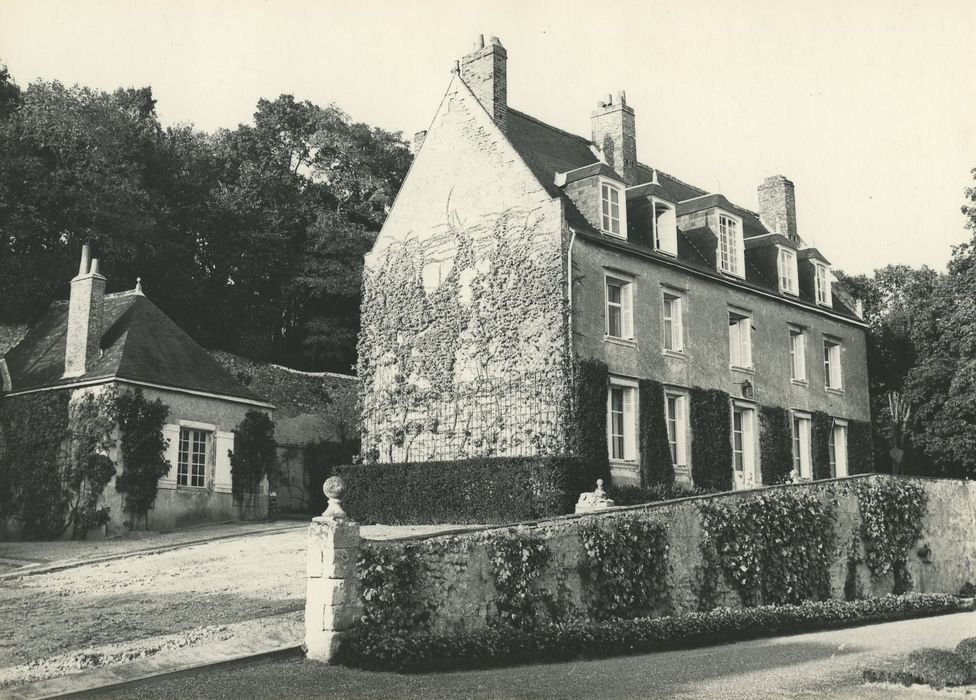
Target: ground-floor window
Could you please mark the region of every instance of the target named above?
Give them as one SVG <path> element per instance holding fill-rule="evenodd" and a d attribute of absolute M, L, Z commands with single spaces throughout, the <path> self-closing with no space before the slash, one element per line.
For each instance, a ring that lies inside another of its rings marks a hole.
<path fill-rule="evenodd" d="M 177 479 L 177 485 L 199 487 L 205 486 L 206 467 L 210 434 L 208 431 L 181 427 L 179 439 Z"/>
<path fill-rule="evenodd" d="M 755 444 L 755 410 L 751 407 L 735 403 L 732 410 L 732 430 L 733 464 L 736 484 L 741 487 L 755 485 L 758 481 L 756 471 Z"/>
<path fill-rule="evenodd" d="M 829 449 L 831 474 L 836 477 L 840 477 L 847 476 L 849 472 L 847 458 L 847 422 L 835 418 L 834 424 L 830 432 L 829 441 Z"/>
<path fill-rule="evenodd" d="M 807 414 L 793 412 L 792 429 L 794 470 L 799 478 L 808 479 L 812 478 L 811 445 L 811 416 Z"/>
<path fill-rule="evenodd" d="M 608 439 L 609 455 L 611 459 L 621 461 L 636 461 L 636 400 L 637 388 L 624 380 L 611 379 L 608 395 Z"/>
<path fill-rule="evenodd" d="M 666 421 L 672 462 L 673 466 L 687 466 L 687 397 L 683 394 L 668 391 L 665 396 Z"/>

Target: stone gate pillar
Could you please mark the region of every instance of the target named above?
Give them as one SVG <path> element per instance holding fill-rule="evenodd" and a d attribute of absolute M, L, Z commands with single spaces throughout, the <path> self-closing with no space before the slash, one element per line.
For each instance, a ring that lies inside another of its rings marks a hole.
<path fill-rule="evenodd" d="M 305 643 L 307 658 L 325 663 L 331 662 L 343 636 L 362 614 L 358 583 L 356 561 L 361 545 L 360 524 L 350 520 L 342 509 L 340 500 L 346 487 L 339 477 L 329 477 L 322 488 L 329 500 L 328 507 L 322 516 L 313 518 L 309 528 L 307 542 L 307 582 L 305 616 Z"/>

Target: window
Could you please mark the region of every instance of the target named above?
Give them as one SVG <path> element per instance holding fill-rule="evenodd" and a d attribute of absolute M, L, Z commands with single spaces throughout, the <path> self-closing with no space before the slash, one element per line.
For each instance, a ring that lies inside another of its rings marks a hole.
<path fill-rule="evenodd" d="M 621 214 L 621 189 L 607 182 L 601 182 L 601 228 L 605 233 L 622 238 L 626 238 L 626 229 Z"/>
<path fill-rule="evenodd" d="M 613 379 L 608 394 L 608 429 L 609 455 L 612 460 L 623 461 L 632 461 L 636 460 L 635 449 L 635 441 L 636 418 L 635 414 L 636 398 L 636 387 L 616 383 Z"/>
<path fill-rule="evenodd" d="M 811 457 L 811 422 L 810 415 L 794 413 L 792 424 L 794 470 L 799 478 L 808 479 L 812 478 Z"/>
<path fill-rule="evenodd" d="M 181 427 L 179 437 L 177 480 L 177 484 L 183 486 L 204 487 L 210 433 L 206 431 Z"/>
<path fill-rule="evenodd" d="M 606 316 L 607 320 L 606 333 L 608 337 L 628 340 L 633 339 L 633 327 L 632 302 L 633 296 L 632 283 L 621 279 L 606 277 Z"/>
<path fill-rule="evenodd" d="M 664 347 L 665 351 L 683 352 L 683 319 L 682 298 L 676 295 L 665 292 L 663 296 L 663 309 L 662 313 L 664 337 Z"/>
<path fill-rule="evenodd" d="M 779 284 L 781 292 L 794 295 L 798 295 L 798 280 L 796 255 L 794 251 L 784 247 L 779 247 L 778 262 Z"/>
<path fill-rule="evenodd" d="M 751 318 L 734 312 L 729 312 L 729 342 L 730 362 L 731 366 L 741 368 L 751 368 L 752 364 L 751 349 Z"/>
<path fill-rule="evenodd" d="M 740 221 L 726 214 L 719 213 L 719 251 L 718 259 L 720 271 L 741 277 L 744 275 L 744 253 Z"/>
<path fill-rule="evenodd" d="M 842 390 L 841 354 L 841 347 L 839 343 L 828 340 L 824 340 L 824 366 L 825 386 L 827 389 Z"/>
<path fill-rule="evenodd" d="M 674 207 L 652 197 L 653 243 L 655 249 L 677 256 L 677 236 L 676 215 Z"/>
<path fill-rule="evenodd" d="M 847 451 L 847 425 L 846 421 L 835 419 L 834 424 L 831 430 L 828 443 L 830 459 L 831 474 L 836 477 L 848 476 Z"/>
<path fill-rule="evenodd" d="M 821 305 L 828 306 L 832 306 L 832 299 L 830 283 L 828 277 L 828 269 L 826 265 L 819 263 L 814 263 L 815 279 L 815 286 L 816 302 Z"/>
<path fill-rule="evenodd" d="M 791 379 L 795 381 L 806 382 L 805 336 L 805 333 L 799 329 L 789 329 L 790 341 Z"/>
<path fill-rule="evenodd" d="M 740 405 L 734 405 L 732 411 L 732 437 L 734 476 L 736 484 L 740 487 L 748 487 L 756 484 L 754 425 L 754 412 L 752 408 Z"/>
<path fill-rule="evenodd" d="M 686 395 L 667 392 L 665 396 L 666 404 L 666 422 L 672 462 L 674 466 L 687 466 L 687 412 L 686 408 L 687 400 Z"/>

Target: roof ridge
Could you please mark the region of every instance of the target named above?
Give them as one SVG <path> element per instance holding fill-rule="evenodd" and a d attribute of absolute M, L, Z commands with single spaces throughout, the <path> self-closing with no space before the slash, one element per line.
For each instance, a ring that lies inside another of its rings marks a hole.
<path fill-rule="evenodd" d="M 584 143 L 588 146 L 591 144 L 591 141 L 585 137 L 554 126 L 537 118 L 527 114 L 519 110 L 509 107 L 508 112 L 514 112 L 523 118 L 554 131 L 578 140 Z"/>
<path fill-rule="evenodd" d="M 700 192 L 704 195 L 713 194 L 720 194 L 710 192 L 699 187 L 686 182 L 675 176 L 665 171 L 638 161 L 638 166 L 642 166 L 650 170 L 656 171 L 659 175 L 663 175 L 681 185 L 693 190 Z"/>

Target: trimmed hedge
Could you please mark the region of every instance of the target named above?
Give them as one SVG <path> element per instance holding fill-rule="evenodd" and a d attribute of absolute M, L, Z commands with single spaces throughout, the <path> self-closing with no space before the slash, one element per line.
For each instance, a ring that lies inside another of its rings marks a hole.
<path fill-rule="evenodd" d="M 760 459 L 763 485 L 771 485 L 785 483 L 793 467 L 792 436 L 789 412 L 784 408 L 777 406 L 761 406 L 759 411 L 760 433 Z"/>
<path fill-rule="evenodd" d="M 817 411 L 812 414 L 811 421 L 811 431 L 812 475 L 815 480 L 831 478 L 833 476 L 830 465 L 830 455 L 829 448 L 830 434 L 833 427 L 833 420 L 830 415 L 822 411 Z"/>
<path fill-rule="evenodd" d="M 870 473 L 875 471 L 871 423 L 863 421 L 848 421 L 848 461 L 850 474 Z"/>
<path fill-rule="evenodd" d="M 693 387 L 690 392 L 690 407 L 692 474 L 694 486 L 716 491 L 727 491 L 733 489 L 733 473 L 731 435 L 731 412 L 729 395 L 721 390 L 705 389 Z"/>
<path fill-rule="evenodd" d="M 675 477 L 667 431 L 664 387 L 659 381 L 644 379 L 638 382 L 639 447 L 641 479 L 644 486 L 658 485 L 666 487 L 674 483 Z"/>
<path fill-rule="evenodd" d="M 591 359 L 580 359 L 576 365 L 574 388 L 574 408 L 573 425 L 570 430 L 570 440 L 571 452 L 592 465 L 591 472 L 593 479 L 602 478 L 608 483 L 610 478 L 609 453 L 607 434 L 607 406 L 609 386 L 609 372 L 606 363 Z M 590 483 L 587 490 L 593 490 L 594 484 Z"/>
<path fill-rule="evenodd" d="M 548 662 L 668 650 L 776 635 L 951 613 L 970 608 L 966 603 L 952 596 L 912 594 L 854 601 L 829 601 L 740 609 L 721 608 L 707 612 L 631 620 L 616 619 L 599 623 L 578 622 L 545 626 L 534 630 L 498 628 L 457 635 L 412 635 L 408 637 L 382 637 L 365 633 L 362 628 L 355 628 L 339 648 L 335 663 L 368 669 L 413 672 L 456 670 L 522 664 L 532 661 Z"/>
<path fill-rule="evenodd" d="M 489 457 L 450 461 L 337 466 L 335 473 L 344 479 L 347 487 L 342 505 L 352 518 L 364 523 L 407 524 L 468 523 L 493 524 L 537 519 L 570 513 L 581 492 L 594 490 L 596 478 L 603 478 L 600 467 L 576 457 L 557 456 L 553 457 Z"/>

